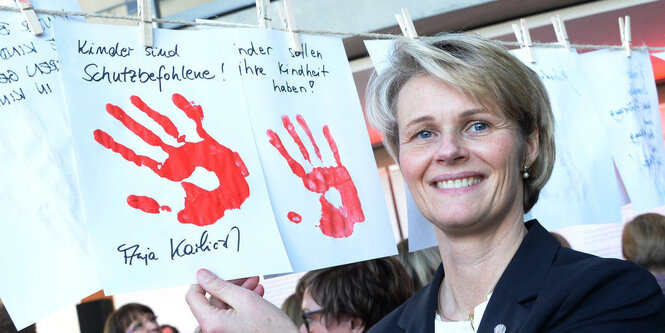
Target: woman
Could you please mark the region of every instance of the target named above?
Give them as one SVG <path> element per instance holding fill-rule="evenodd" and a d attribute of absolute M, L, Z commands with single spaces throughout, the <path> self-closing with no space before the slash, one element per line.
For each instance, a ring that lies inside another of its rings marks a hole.
<path fill-rule="evenodd" d="M 634 262 L 650 271 L 653 274 L 663 293 L 665 296 L 665 216 L 655 213 L 646 213 L 635 217 L 633 220 L 625 224 L 622 233 L 622 251 L 624 258 Z"/>
<path fill-rule="evenodd" d="M 326 332 L 345 332 L 358 333 L 365 332 L 382 318 L 395 309 L 413 295 L 412 281 L 400 262 L 396 258 L 387 257 L 307 272 L 301 279 L 304 290 L 301 306 L 304 324 L 301 328 L 301 332 L 319 333 Z"/>
<path fill-rule="evenodd" d="M 137 303 L 129 303 L 124 305 L 109 315 L 104 328 L 104 333 L 159 333 L 161 330 L 153 311 L 147 306 Z"/>
<path fill-rule="evenodd" d="M 665 302 L 654 280 L 648 273 L 632 263 L 596 257 L 564 248 L 535 220 L 523 223 L 523 215 L 532 208 L 551 173 L 554 161 L 553 117 L 545 89 L 536 74 L 494 42 L 468 35 L 450 33 L 427 41 L 401 40 L 396 45 L 391 68 L 380 74 L 370 84 L 367 101 L 368 117 L 385 134 L 385 147 L 399 164 L 405 179 L 421 212 L 434 226 L 442 262 L 431 283 L 372 328 L 370 332 L 621 332 L 637 328 L 655 332 L 665 328 Z M 234 307 L 248 303 L 252 297 L 234 298 L 240 292 L 230 284 L 215 279 L 215 285 L 228 289 L 220 292 L 205 283 L 190 290 L 190 298 L 202 288 Z M 195 314 L 206 305 L 201 302 L 192 307 Z"/>

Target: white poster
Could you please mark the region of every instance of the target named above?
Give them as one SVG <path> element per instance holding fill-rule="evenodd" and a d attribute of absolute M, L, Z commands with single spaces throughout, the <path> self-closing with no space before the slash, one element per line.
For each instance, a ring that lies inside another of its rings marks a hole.
<path fill-rule="evenodd" d="M 71 123 L 85 209 L 96 254 L 105 291 L 110 294 L 193 283 L 197 268 L 206 267 L 227 279 L 252 275 L 290 272 L 291 268 L 272 211 L 243 96 L 242 86 L 235 62 L 235 41 L 248 39 L 240 29 L 223 35 L 216 31 L 192 31 L 154 30 L 154 47 L 144 47 L 136 34 L 136 28 L 70 23 L 56 25 L 57 42 Z"/>
<path fill-rule="evenodd" d="M 648 51 L 634 51 L 630 58 L 622 50 L 601 50 L 580 55 L 584 62 L 583 67 L 593 92 L 594 102 L 600 118 L 600 124 L 609 134 L 610 140 L 608 148 L 612 151 L 614 161 L 623 181 L 635 212 L 642 213 L 665 204 L 665 148 L 663 144 L 658 98 Z"/>
<path fill-rule="evenodd" d="M 68 17 L 39 15 L 39 20 L 45 32 L 35 37 L 28 29 L 26 21 L 20 13 L 2 11 L 0 15 L 0 156 L 4 156 L 0 168 L 0 205 L 2 212 L 0 219 L 0 266 L 3 272 L 0 276 L 0 296 L 17 328 L 21 329 L 48 315 L 101 289 L 97 277 L 81 206 L 70 134 L 64 112 L 64 104 L 59 77 L 60 68 L 51 31 L 54 22 L 76 20 Z M 37 8 L 79 10 L 77 1 L 52 1 L 33 0 L 32 4 Z"/>
<path fill-rule="evenodd" d="M 529 63 L 525 49 L 512 50 L 514 54 L 539 75 L 548 93 L 554 116 L 554 132 L 556 147 L 556 157 L 551 178 L 540 193 L 538 201 L 531 211 L 531 216 L 535 218 L 549 230 L 584 224 L 618 223 L 621 219 L 621 196 L 612 161 L 612 151 L 609 146 L 609 136 L 613 133 L 602 126 L 602 121 L 597 112 L 589 90 L 593 82 L 589 81 L 580 63 L 578 54 L 561 48 L 532 48 L 536 63 Z"/>

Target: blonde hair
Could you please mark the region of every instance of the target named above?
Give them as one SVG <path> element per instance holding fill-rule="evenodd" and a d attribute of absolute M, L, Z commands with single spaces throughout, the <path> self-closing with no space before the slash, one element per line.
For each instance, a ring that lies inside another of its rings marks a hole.
<path fill-rule="evenodd" d="M 660 270 L 665 269 L 665 216 L 653 213 L 647 213 L 636 217 L 625 225 L 622 234 L 622 253 L 625 258 L 638 264 L 649 270 Z"/>
<path fill-rule="evenodd" d="M 409 252 L 408 243 L 408 239 L 404 239 L 398 243 L 398 254 L 396 257 L 403 265 L 407 273 L 412 278 L 415 292 L 430 282 L 441 262 L 440 254 L 436 246 L 412 252 Z"/>
<path fill-rule="evenodd" d="M 512 122 L 517 126 L 522 142 L 522 148 L 524 152 L 527 138 L 534 130 L 538 130 L 538 144 L 539 154 L 528 170 L 530 177 L 524 180 L 524 211 L 528 212 L 537 201 L 540 191 L 550 178 L 555 158 L 554 127 L 554 120 L 547 92 L 537 74 L 512 55 L 502 46 L 495 42 L 478 36 L 466 34 L 443 34 L 423 41 L 404 38 L 396 41 L 390 59 L 391 66 L 377 75 L 373 75 L 368 86 L 366 101 L 368 120 L 384 134 L 384 147 L 398 163 L 399 143 L 399 134 L 396 105 L 400 90 L 409 79 L 422 75 L 429 75 L 439 80 L 444 84 L 458 90 L 488 108 L 497 107 Z"/>

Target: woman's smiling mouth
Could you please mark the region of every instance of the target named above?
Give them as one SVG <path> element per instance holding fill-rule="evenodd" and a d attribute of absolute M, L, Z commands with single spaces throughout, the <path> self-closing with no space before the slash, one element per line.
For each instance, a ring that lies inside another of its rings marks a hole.
<path fill-rule="evenodd" d="M 444 180 L 435 182 L 435 186 L 439 189 L 453 189 L 469 187 L 479 183 L 481 181 L 481 177 L 476 176 L 472 177 L 454 179 Z"/>

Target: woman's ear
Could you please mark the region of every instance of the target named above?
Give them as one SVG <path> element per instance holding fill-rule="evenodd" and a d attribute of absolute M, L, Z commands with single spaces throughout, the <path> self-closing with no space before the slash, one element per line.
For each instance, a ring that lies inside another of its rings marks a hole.
<path fill-rule="evenodd" d="M 365 330 L 364 324 L 361 318 L 353 317 L 351 320 L 351 332 L 354 333 L 363 333 Z"/>
<path fill-rule="evenodd" d="M 532 131 L 526 138 L 526 146 L 525 157 L 524 161 L 528 166 L 532 165 L 535 161 L 539 154 L 539 129 L 537 125 Z"/>

